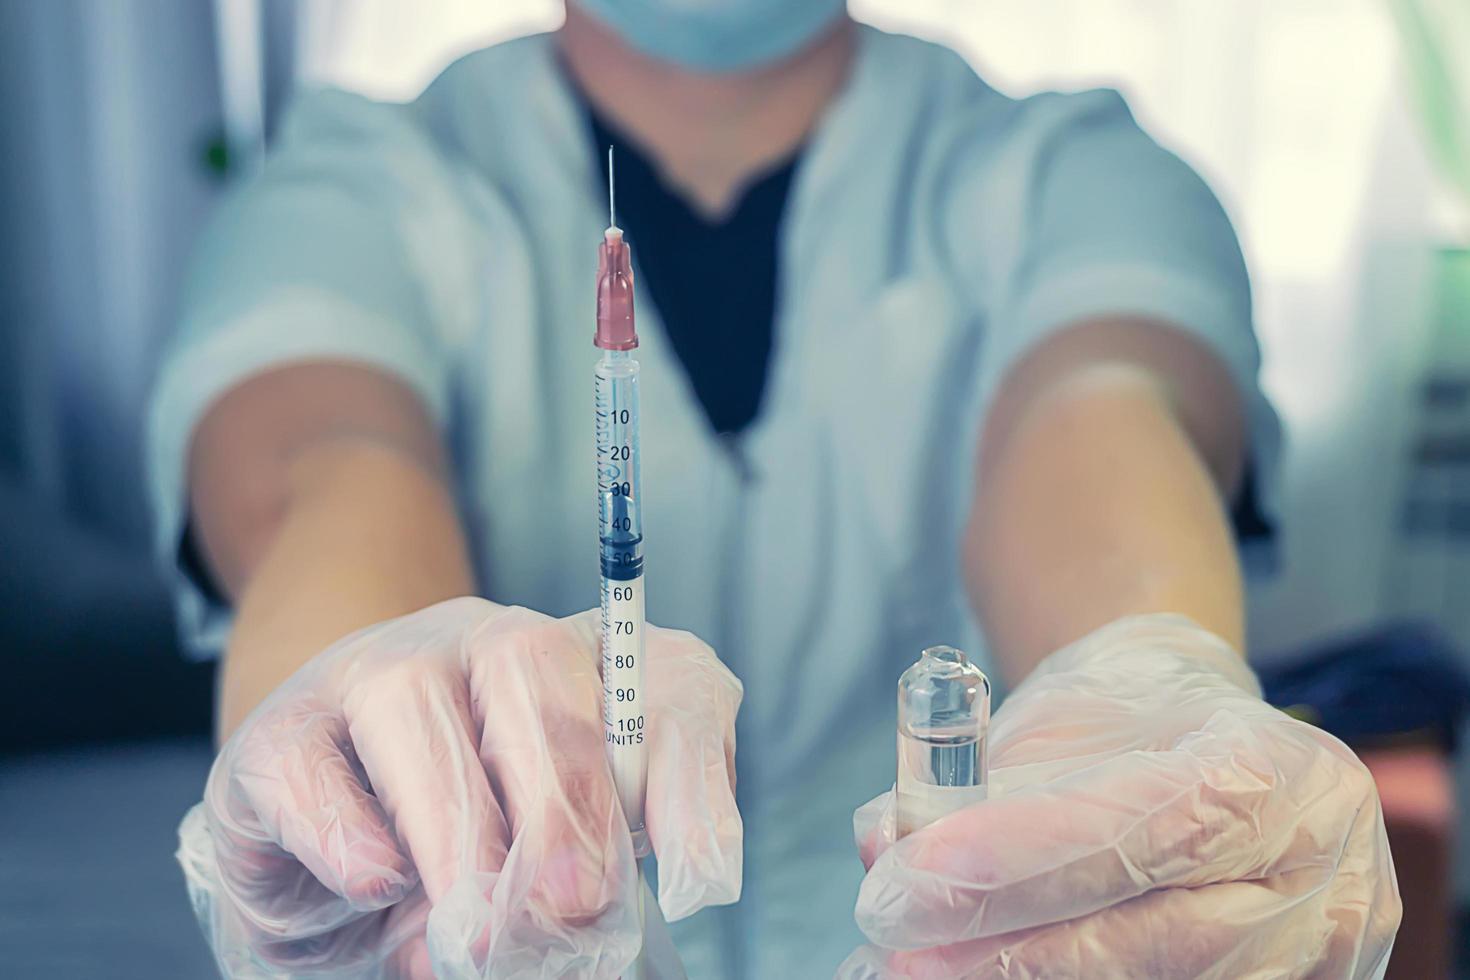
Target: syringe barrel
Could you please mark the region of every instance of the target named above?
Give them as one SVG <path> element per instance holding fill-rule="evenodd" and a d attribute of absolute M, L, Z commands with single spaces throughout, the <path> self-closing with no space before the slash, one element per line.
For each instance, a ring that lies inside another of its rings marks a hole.
<path fill-rule="evenodd" d="M 599 506 L 599 537 L 605 574 L 615 578 L 626 578 L 641 573 L 642 553 L 641 476 L 639 426 L 639 365 L 630 351 L 604 351 L 595 368 L 594 406 Z"/>
<path fill-rule="evenodd" d="M 901 676 L 898 686 L 898 713 L 897 832 L 901 837 L 955 810 L 985 799 L 988 775 L 986 750 L 990 710 L 990 685 L 983 672 L 954 647 L 938 646 L 923 650 L 919 660 Z"/>
<path fill-rule="evenodd" d="M 644 801 L 647 779 L 647 752 L 644 707 L 645 614 L 644 610 L 638 389 L 639 367 L 630 351 L 605 350 L 595 369 L 595 412 L 601 577 L 602 651 L 605 743 L 618 797 L 640 855 L 647 852 L 647 837 L 644 828 Z"/>

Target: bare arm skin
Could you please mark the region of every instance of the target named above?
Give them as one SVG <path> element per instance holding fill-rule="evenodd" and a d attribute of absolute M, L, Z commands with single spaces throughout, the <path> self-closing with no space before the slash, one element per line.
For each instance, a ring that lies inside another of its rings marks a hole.
<path fill-rule="evenodd" d="M 976 492 L 963 546 L 966 578 L 1001 672 L 1014 684 L 1048 653 L 1123 615 L 1167 611 L 1186 614 L 1240 648 L 1244 637 L 1242 580 L 1225 504 L 1239 483 L 1245 452 L 1245 421 L 1240 398 L 1223 365 L 1194 339 L 1161 323 L 1119 318 L 1082 323 L 1046 341 L 1022 361 L 1002 385 L 983 431 Z"/>
<path fill-rule="evenodd" d="M 464 538 L 446 481 L 443 449 L 430 418 L 413 393 L 395 379 L 361 366 L 305 362 L 253 377 L 226 394 L 208 412 L 195 434 L 190 457 L 192 528 L 208 566 L 239 613 L 226 654 L 219 693 L 217 735 L 222 742 L 258 702 L 303 663 L 337 639 L 357 629 L 475 589 Z"/>

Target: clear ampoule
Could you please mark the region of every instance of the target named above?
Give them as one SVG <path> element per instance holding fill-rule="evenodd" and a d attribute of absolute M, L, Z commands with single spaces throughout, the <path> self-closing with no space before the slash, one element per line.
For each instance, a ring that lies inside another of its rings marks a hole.
<path fill-rule="evenodd" d="M 987 798 L 987 758 L 986 747 L 990 710 L 990 687 L 987 677 L 957 649 L 947 646 L 925 648 L 919 659 L 900 678 L 898 688 L 898 711 L 897 836 L 902 837 L 957 809 Z"/>

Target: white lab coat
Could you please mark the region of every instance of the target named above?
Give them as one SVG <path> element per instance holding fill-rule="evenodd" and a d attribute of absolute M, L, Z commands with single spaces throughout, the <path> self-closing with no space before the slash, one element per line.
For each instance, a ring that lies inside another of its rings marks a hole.
<path fill-rule="evenodd" d="M 705 637 L 747 685 L 738 734 L 739 797 L 747 834 L 743 901 L 674 927 L 692 977 L 825 977 L 860 940 L 851 913 L 862 871 L 850 839 L 850 812 L 893 781 L 896 678 L 923 646 L 946 641 L 984 656 L 959 580 L 958 540 L 969 503 L 979 423 L 1005 369 L 1047 334 L 1090 314 L 1152 315 L 1191 332 L 1221 356 L 1251 407 L 1256 467 L 1269 479 L 1277 430 L 1256 386 L 1258 361 L 1244 267 L 1228 220 L 1202 181 L 1137 129 L 1118 95 L 1107 92 L 1013 100 L 990 89 L 955 54 L 937 46 L 864 28 L 849 84 L 815 131 L 797 171 L 781 233 L 774 353 L 761 417 L 735 442 L 711 434 L 646 292 L 639 293 L 648 619 Z M 296 359 L 329 357 L 376 365 L 409 383 L 446 428 L 486 595 L 562 615 L 597 603 L 591 347 L 595 251 L 607 214 L 590 135 L 544 35 L 495 46 L 457 61 L 413 104 L 388 105 L 333 91 L 299 103 L 263 176 L 225 206 L 203 242 L 151 416 L 151 472 L 161 554 L 175 559 L 185 512 L 184 464 L 190 432 L 214 398 L 249 374 Z M 176 576 L 183 625 L 201 648 L 219 645 L 228 620 L 180 569 Z"/>

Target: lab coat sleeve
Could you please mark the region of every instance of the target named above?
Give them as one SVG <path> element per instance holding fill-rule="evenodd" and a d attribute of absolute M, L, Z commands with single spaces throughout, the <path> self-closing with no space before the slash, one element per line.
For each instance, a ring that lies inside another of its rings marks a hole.
<path fill-rule="evenodd" d="M 445 417 L 453 336 L 468 312 L 452 285 L 465 279 L 453 266 L 464 257 L 462 220 L 453 201 L 453 175 L 404 107 L 379 104 L 340 91 L 307 96 L 288 116 L 277 147 L 258 176 L 229 196 L 203 235 L 188 276 L 175 331 L 165 351 L 150 410 L 148 464 L 156 546 L 173 582 L 186 649 L 207 656 L 221 648 L 229 624 L 228 612 L 181 563 L 181 541 L 188 520 L 186 466 L 192 432 L 214 400 L 250 376 L 294 361 L 331 360 L 367 365 L 395 376 L 417 393 L 436 420 Z"/>
<path fill-rule="evenodd" d="M 987 177 L 963 189 L 958 215 L 969 227 L 953 229 L 957 255 L 981 275 L 971 277 L 987 291 L 974 299 L 985 321 L 980 370 L 983 411 L 1012 367 L 1047 337 L 1083 319 L 1109 315 L 1133 315 L 1157 319 L 1184 331 L 1215 353 L 1234 379 L 1249 414 L 1251 464 L 1263 506 L 1269 511 L 1279 445 L 1279 422 L 1257 383 L 1261 358 L 1252 325 L 1250 285 L 1238 240 L 1221 204 L 1202 179 L 1180 159 L 1159 146 L 1137 126 L 1122 98 L 1109 90 L 1069 95 L 1048 94 L 1024 101 Z"/>

